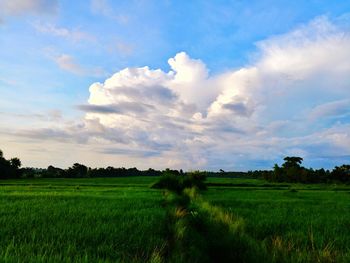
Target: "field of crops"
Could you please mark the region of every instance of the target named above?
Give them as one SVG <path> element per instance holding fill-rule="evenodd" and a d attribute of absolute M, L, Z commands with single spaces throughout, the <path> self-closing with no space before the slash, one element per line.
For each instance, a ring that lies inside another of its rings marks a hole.
<path fill-rule="evenodd" d="M 6 180 L 0 181 L 0 261 L 12 262 L 161 262 L 176 261 L 178 250 L 174 246 L 174 237 L 170 237 L 169 224 L 178 224 L 169 218 L 169 208 L 164 203 L 164 195 L 162 190 L 151 189 L 150 185 L 158 178 L 150 177 L 132 177 L 128 178 Z M 215 223 L 215 216 L 224 218 L 229 215 L 230 220 L 239 219 L 241 232 L 254 242 L 256 250 L 263 249 L 266 257 L 281 262 L 350 262 L 350 187 L 342 185 L 305 185 L 271 184 L 261 180 L 247 179 L 208 178 L 209 190 L 201 192 L 201 201 L 196 203 L 199 212 L 206 208 L 204 215 L 209 216 L 216 214 L 208 224 Z M 198 212 L 193 210 L 188 216 L 198 217 Z M 210 237 L 219 227 L 204 234 Z M 201 254 L 199 248 L 207 245 L 202 243 L 197 249 L 197 254 Z M 215 238 L 216 245 L 220 244 L 220 238 Z M 181 218 L 181 211 L 177 208 L 176 212 Z M 261 262 L 257 253 L 255 262 Z M 181 231 L 187 231 L 185 226 Z"/>
<path fill-rule="evenodd" d="M 350 187 L 342 185 L 290 185 L 282 184 L 278 185 L 268 184 L 263 181 L 250 180 L 245 187 L 220 187 L 212 188 L 203 194 L 206 199 L 237 217 L 241 217 L 244 221 L 246 233 L 255 239 L 265 243 L 271 252 L 274 247 L 276 253 L 282 254 L 283 260 L 291 259 L 292 262 L 305 261 L 313 262 L 317 261 L 326 262 L 350 262 Z M 239 186 L 244 182 L 237 182 Z"/>
<path fill-rule="evenodd" d="M 164 221 L 165 213 L 161 206 L 161 193 L 148 187 L 153 178 L 122 178 L 120 179 L 48 179 L 9 181 L 2 181 L 0 188 L 0 248 L 1 261 L 30 262 L 63 262 L 67 261 L 78 262 L 94 262 L 98 260 L 110 261 L 114 262 L 118 260 L 127 262 L 134 261 L 146 261 L 163 246 L 163 235 L 161 225 Z"/>

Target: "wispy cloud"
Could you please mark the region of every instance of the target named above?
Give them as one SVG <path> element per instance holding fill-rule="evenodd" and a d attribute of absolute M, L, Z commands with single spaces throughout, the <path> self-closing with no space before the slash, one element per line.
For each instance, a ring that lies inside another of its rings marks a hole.
<path fill-rule="evenodd" d="M 54 60 L 61 69 L 71 73 L 73 74 L 80 75 L 100 76 L 104 76 L 105 74 L 104 70 L 101 68 L 92 68 L 84 66 L 80 64 L 71 56 L 67 54 L 63 54 L 53 58 Z"/>
<path fill-rule="evenodd" d="M 58 8 L 58 0 L 3 0 L 1 1 L 0 2 L 0 19 L 2 15 L 3 16 L 5 17 L 9 16 L 18 16 L 32 14 L 53 14 L 57 12 Z"/>
<path fill-rule="evenodd" d="M 107 17 L 112 19 L 116 21 L 121 24 L 127 24 L 129 20 L 129 17 L 125 15 L 121 14 L 117 14 L 117 11 L 113 9 L 113 8 L 108 1 L 109 0 L 91 0 L 91 5 L 90 3 L 91 9 L 91 11 L 95 14 L 100 14 Z"/>
<path fill-rule="evenodd" d="M 72 56 L 65 54 L 63 54 L 55 58 L 55 61 L 60 68 L 66 71 L 70 72 L 74 74 L 80 75 L 84 75 L 86 71 L 85 70 L 81 65 L 76 62 Z"/>
<path fill-rule="evenodd" d="M 69 40 L 73 42 L 87 41 L 94 42 L 96 41 L 95 37 L 90 34 L 77 29 L 70 29 L 63 27 L 59 27 L 53 24 L 49 23 L 41 23 L 37 22 L 33 24 L 34 28 L 39 32 L 47 34 L 58 37 L 64 38 Z"/>
<path fill-rule="evenodd" d="M 310 119 L 315 120 L 317 120 L 321 118 L 337 118 L 341 117 L 348 116 L 350 117 L 350 99 L 344 99 L 340 100 L 334 101 L 329 102 L 319 105 L 312 109 L 310 113 L 309 114 Z"/>
<path fill-rule="evenodd" d="M 61 111 L 56 109 L 52 109 L 47 112 L 43 113 L 14 113 L 4 112 L 0 112 L 0 116 L 1 115 L 7 116 L 13 118 L 34 119 L 37 119 L 43 121 L 56 122 L 62 120 L 62 113 Z"/>

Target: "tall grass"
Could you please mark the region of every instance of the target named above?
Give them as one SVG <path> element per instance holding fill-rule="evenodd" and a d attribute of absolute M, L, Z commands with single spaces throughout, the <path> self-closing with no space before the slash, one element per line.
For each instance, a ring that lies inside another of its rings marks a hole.
<path fill-rule="evenodd" d="M 208 191 L 199 191 L 192 188 L 179 191 L 160 191 L 149 187 L 157 178 L 133 177 L 135 178 L 59 179 L 9 180 L 0 183 L 0 262 L 151 262 L 155 263 L 170 262 L 350 262 L 350 186 L 335 186 L 320 185 L 310 186 L 293 184 L 289 185 L 267 184 L 262 180 L 222 179 L 209 178 L 209 182 L 215 186 L 209 186 Z"/>
<path fill-rule="evenodd" d="M 156 258 L 157 251 L 162 250 L 164 245 L 164 232 L 158 225 L 165 220 L 165 212 L 161 206 L 161 197 L 157 191 L 144 187 L 92 187 L 82 186 L 78 188 L 72 186 L 66 187 L 52 184 L 50 185 L 6 186 L 0 187 L 0 261 L 9 262 L 146 262 Z"/>
<path fill-rule="evenodd" d="M 244 218 L 245 224 L 245 231 L 248 235 L 262 243 L 268 252 L 272 255 L 272 259 L 277 262 L 350 262 L 350 203 L 349 186 L 347 191 L 341 186 L 342 191 L 333 191 L 338 188 L 326 187 L 322 185 L 306 186 L 292 185 L 296 191 L 284 190 L 273 190 L 262 187 L 258 189 L 214 187 L 203 193 L 204 198 L 234 216 Z"/>
<path fill-rule="evenodd" d="M 164 195 L 168 203 L 168 218 L 167 222 L 168 230 L 168 252 L 166 256 L 165 262 L 265 262 L 269 262 L 267 254 L 259 242 L 257 242 L 244 232 L 244 222 L 242 218 L 234 217 L 230 214 L 217 207 L 213 206 L 201 198 L 196 188 L 186 189 L 180 194 L 168 192 Z"/>

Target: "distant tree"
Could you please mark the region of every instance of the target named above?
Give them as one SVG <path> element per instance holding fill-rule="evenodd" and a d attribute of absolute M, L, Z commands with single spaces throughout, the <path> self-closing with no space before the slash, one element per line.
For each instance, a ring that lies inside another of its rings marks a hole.
<path fill-rule="evenodd" d="M 67 176 L 69 177 L 76 178 L 87 177 L 88 169 L 86 166 L 78 163 L 74 163 L 72 167 L 68 168 L 67 172 Z"/>
<path fill-rule="evenodd" d="M 299 167 L 301 167 L 301 164 L 303 160 L 303 158 L 299 157 L 285 157 L 284 159 L 285 163 L 281 166 L 284 168 Z"/>
<path fill-rule="evenodd" d="M 273 174 L 271 180 L 274 181 L 280 182 L 284 181 L 285 177 L 284 179 L 283 172 L 283 168 L 280 167 L 276 164 L 275 163 L 273 170 Z"/>
<path fill-rule="evenodd" d="M 15 168 L 15 169 L 19 169 L 21 167 L 21 163 L 20 159 L 15 157 L 16 158 L 11 158 L 10 161 L 11 166 Z"/>
<path fill-rule="evenodd" d="M 43 177 L 52 178 L 62 178 L 66 176 L 65 171 L 63 169 L 55 167 L 51 165 L 49 165 L 47 169 L 43 172 Z"/>
<path fill-rule="evenodd" d="M 344 182 L 350 181 L 350 165 L 345 165 L 345 164 L 339 167 L 337 165 L 333 170 L 331 174 L 332 179 L 339 181 Z"/>
<path fill-rule="evenodd" d="M 16 178 L 20 177 L 21 173 L 22 172 L 18 169 L 21 165 L 21 163 L 19 159 L 17 158 L 13 158 L 9 160 L 7 160 L 3 157 L 3 153 L 0 149 L 0 178 L 4 179 L 11 178 Z"/>

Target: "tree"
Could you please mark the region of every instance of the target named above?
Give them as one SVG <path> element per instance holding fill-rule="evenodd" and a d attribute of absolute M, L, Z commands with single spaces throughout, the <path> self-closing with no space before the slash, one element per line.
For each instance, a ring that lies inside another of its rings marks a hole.
<path fill-rule="evenodd" d="M 276 181 L 280 182 L 284 181 L 284 177 L 283 168 L 280 167 L 276 164 L 275 163 L 273 170 L 273 174 L 271 179 L 274 181 Z"/>
<path fill-rule="evenodd" d="M 84 165 L 78 163 L 74 163 L 72 167 L 68 168 L 67 173 L 68 177 L 76 178 L 87 177 L 88 168 Z"/>
<path fill-rule="evenodd" d="M 0 149 L 0 178 L 6 179 L 7 178 L 15 178 L 20 177 L 20 172 L 19 168 L 21 165 L 21 161 L 17 158 L 13 158 L 9 160 L 7 160 L 3 157 L 3 153 Z"/>
<path fill-rule="evenodd" d="M 16 158 L 11 158 L 10 161 L 11 166 L 15 168 L 15 169 L 19 169 L 21 166 L 21 162 L 19 158 L 15 157 Z"/>
<path fill-rule="evenodd" d="M 339 181 L 345 182 L 350 180 L 350 165 L 345 165 L 345 164 L 339 167 L 337 166 L 333 169 L 332 174 L 332 178 Z"/>
<path fill-rule="evenodd" d="M 301 164 L 303 160 L 303 158 L 299 157 L 285 157 L 284 159 L 285 163 L 281 166 L 284 168 L 288 168 L 295 167 L 300 168 L 301 166 Z"/>

